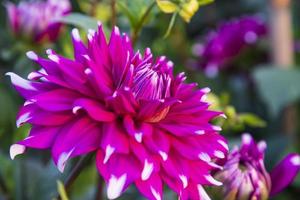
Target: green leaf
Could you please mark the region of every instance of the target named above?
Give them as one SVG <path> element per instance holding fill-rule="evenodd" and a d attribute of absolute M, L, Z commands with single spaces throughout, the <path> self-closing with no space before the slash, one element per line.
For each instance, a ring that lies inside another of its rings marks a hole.
<path fill-rule="evenodd" d="M 124 14 L 128 19 L 131 26 L 132 27 L 136 27 L 137 23 L 138 23 L 138 19 L 128 8 L 123 2 L 119 1 L 117 1 L 117 5 L 118 7 Z"/>
<path fill-rule="evenodd" d="M 69 199 L 66 192 L 65 188 L 63 184 L 60 180 L 57 180 L 57 186 L 58 192 L 62 200 L 69 200 Z"/>
<path fill-rule="evenodd" d="M 239 114 L 239 117 L 243 124 L 247 125 L 251 127 L 261 127 L 261 128 L 266 126 L 266 122 L 264 120 L 257 116 L 251 113 L 243 113 Z"/>
<path fill-rule="evenodd" d="M 273 67 L 263 68 L 259 67 L 258 69 L 254 71 L 253 76 L 256 82 L 257 87 L 259 91 L 260 95 L 266 104 L 269 108 L 271 114 L 276 115 L 282 110 L 282 108 L 294 102 L 300 98 L 300 70 L 294 68 L 290 69 L 283 69 L 277 68 Z"/>
<path fill-rule="evenodd" d="M 63 23 L 73 25 L 82 28 L 86 30 L 93 29 L 95 30 L 97 27 L 97 20 L 89 16 L 83 14 L 77 13 L 71 13 L 71 14 L 64 16 L 58 19 L 58 21 Z"/>
<path fill-rule="evenodd" d="M 198 2 L 199 6 L 203 6 L 214 2 L 214 0 L 198 0 Z"/>

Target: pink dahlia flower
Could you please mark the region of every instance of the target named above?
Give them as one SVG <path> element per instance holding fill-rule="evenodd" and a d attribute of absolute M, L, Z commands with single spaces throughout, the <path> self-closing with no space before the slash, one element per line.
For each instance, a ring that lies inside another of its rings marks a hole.
<path fill-rule="evenodd" d="M 77 29 L 72 30 L 72 37 L 74 48 L 74 60 L 62 57 L 51 50 L 47 50 L 48 59 L 42 58 L 32 52 L 28 52 L 27 56 L 41 66 L 41 70 L 30 73 L 27 81 L 12 73 L 8 73 L 16 89 L 26 100 L 17 117 L 17 126 L 27 123 L 31 124 L 32 128 L 28 137 L 11 146 L 11 158 L 24 152 L 26 147 L 42 149 L 51 149 L 53 159 L 59 170 L 63 171 L 67 160 L 72 157 L 95 151 L 97 152 L 96 162 L 99 172 L 107 183 L 107 195 L 109 199 L 116 199 L 129 185 L 134 183 L 142 194 L 150 200 L 161 200 L 163 184 L 167 185 L 179 195 L 181 200 L 190 199 L 209 199 L 201 185 L 221 185 L 221 183 L 213 178 L 209 172 L 220 167 L 214 162 L 225 157 L 228 149 L 225 139 L 218 132 L 221 128 L 208 123 L 213 119 L 223 113 L 208 110 L 209 104 L 204 101 L 208 88 L 198 90 L 195 83 L 189 84 L 184 82 L 186 78 L 183 73 L 173 76 L 173 63 L 164 56 L 154 59 L 149 49 L 146 49 L 143 56 L 139 51 L 134 52 L 130 40 L 126 34 L 120 34 L 119 29 L 115 27 L 107 44 L 101 25 L 99 25 L 98 31 L 89 33 L 87 46 L 82 43 Z"/>
<path fill-rule="evenodd" d="M 263 140 L 257 144 L 249 134 L 244 134 L 242 137 L 242 144 L 240 149 L 236 148 L 229 154 L 227 163 L 224 165 L 224 169 L 216 175 L 224 183 L 223 190 L 224 193 L 223 198 L 226 200 L 233 200 L 256 199 L 265 200 L 269 199 L 269 196 L 273 196 L 280 192 L 292 182 L 300 170 L 300 157 L 298 154 L 292 153 L 287 156 L 269 173 L 266 170 L 264 164 L 264 153 L 266 148 L 266 144 Z"/>
<path fill-rule="evenodd" d="M 54 42 L 58 37 L 62 24 L 57 22 L 56 20 L 64 15 L 68 14 L 71 10 L 71 6 L 69 0 L 48 0 L 46 1 L 29 1 L 31 2 L 21 1 L 18 6 L 12 3 L 7 3 L 6 5 L 9 21 L 11 28 L 15 35 L 21 36 L 31 41 L 37 42 L 46 41 Z"/>

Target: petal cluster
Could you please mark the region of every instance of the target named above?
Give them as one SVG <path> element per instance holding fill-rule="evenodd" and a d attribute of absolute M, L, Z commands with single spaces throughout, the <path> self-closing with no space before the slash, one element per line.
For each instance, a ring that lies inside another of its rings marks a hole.
<path fill-rule="evenodd" d="M 74 49 L 74 59 L 68 59 L 51 50 L 46 51 L 48 58 L 43 58 L 32 52 L 28 52 L 27 56 L 41 66 L 40 70 L 28 74 L 28 81 L 13 73 L 8 73 L 16 89 L 26 100 L 17 117 L 17 126 L 27 123 L 33 125 L 29 136 L 11 147 L 11 154 L 12 158 L 18 154 L 23 153 L 27 147 L 41 149 L 51 149 L 53 159 L 59 170 L 63 172 L 67 159 L 93 151 L 97 152 L 96 161 L 98 170 L 107 184 L 107 195 L 109 199 L 114 199 L 120 196 L 129 185 L 134 184 L 145 197 L 151 200 L 161 200 L 164 183 L 178 194 L 181 200 L 192 199 L 209 199 L 202 185 L 222 185 L 211 176 L 211 170 L 222 168 L 215 162 L 226 157 L 228 149 L 227 142 L 218 132 L 221 128 L 210 124 L 211 119 L 223 115 L 219 112 L 208 110 L 210 104 L 205 101 L 205 96 L 209 92 L 209 88 L 197 89 L 197 84 L 184 82 L 186 78 L 183 73 L 173 76 L 173 63 L 164 56 L 154 58 L 148 47 L 142 54 L 133 50 L 130 40 L 126 34 L 121 34 L 116 26 L 113 30 L 110 38 L 107 42 L 100 23 L 97 31 L 89 31 L 87 46 L 82 42 L 77 29 L 73 29 L 72 38 Z"/>
<path fill-rule="evenodd" d="M 291 183 L 300 170 L 300 155 L 292 153 L 285 157 L 270 173 L 266 171 L 264 164 L 264 153 L 266 148 L 266 144 L 263 140 L 257 144 L 249 134 L 244 134 L 242 137 L 242 144 L 240 148 L 236 148 L 228 155 L 228 160 L 224 166 L 224 170 L 220 171 L 216 175 L 224 184 L 223 189 L 225 200 L 259 199 L 264 200 L 269 199 L 269 196 L 274 196 Z"/>
<path fill-rule="evenodd" d="M 60 29 L 62 25 L 56 21 L 60 17 L 69 13 L 71 9 L 71 6 L 69 0 L 49 0 L 45 1 L 29 1 L 31 2 L 21 1 L 18 5 L 8 2 L 6 5 L 9 21 L 12 30 L 14 34 L 25 38 L 31 41 L 37 42 L 48 41 L 55 41 L 58 37 Z"/>
<path fill-rule="evenodd" d="M 227 62 L 237 56 L 244 48 L 248 46 L 256 43 L 259 38 L 266 36 L 267 32 L 267 28 L 264 22 L 260 17 L 256 16 L 252 16 L 248 17 L 245 17 L 227 22 L 221 25 L 216 32 L 213 32 L 209 34 L 204 45 L 201 46 L 201 48 L 195 48 L 195 54 L 201 56 L 201 60 L 200 65 L 205 71 L 209 75 L 214 74 L 225 66 L 226 62 Z M 196 45 L 196 47 L 200 45 Z"/>

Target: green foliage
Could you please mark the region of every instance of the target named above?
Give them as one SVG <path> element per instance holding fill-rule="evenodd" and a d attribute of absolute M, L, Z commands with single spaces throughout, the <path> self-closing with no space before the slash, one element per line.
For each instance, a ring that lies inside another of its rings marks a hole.
<path fill-rule="evenodd" d="M 98 21 L 95 19 L 89 16 L 79 13 L 72 13 L 68 15 L 60 18 L 57 20 L 63 23 L 69 24 L 72 25 L 83 28 L 83 29 L 87 30 L 91 29 L 96 30 Z"/>
<path fill-rule="evenodd" d="M 255 80 L 259 93 L 262 99 L 269 108 L 270 112 L 275 116 L 279 114 L 280 111 L 286 106 L 300 99 L 300 70 L 295 68 L 287 69 L 281 69 L 278 67 L 273 66 L 265 67 L 261 66 L 253 72 L 253 76 Z"/>

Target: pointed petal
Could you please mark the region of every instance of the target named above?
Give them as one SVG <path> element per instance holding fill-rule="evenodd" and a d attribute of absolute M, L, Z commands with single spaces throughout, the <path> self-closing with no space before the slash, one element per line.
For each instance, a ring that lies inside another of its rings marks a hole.
<path fill-rule="evenodd" d="M 145 181 L 141 180 L 136 181 L 135 184 L 138 189 L 147 199 L 152 200 L 162 200 L 162 181 L 159 175 L 157 174 L 153 174 L 149 179 Z"/>
<path fill-rule="evenodd" d="M 106 122 L 110 122 L 116 119 L 116 117 L 114 113 L 108 111 L 102 104 L 90 99 L 86 98 L 82 98 L 77 100 L 74 102 L 74 108 L 84 109 L 88 114 L 91 118 L 97 121 Z M 76 109 L 72 111 L 77 111 L 77 109 Z"/>
<path fill-rule="evenodd" d="M 297 175 L 300 169 L 300 156 L 297 154 L 292 153 L 294 154 L 290 154 L 283 159 L 271 172 L 270 174 L 271 178 L 272 186 L 270 195 L 273 196 L 280 192 L 292 182 Z"/>

